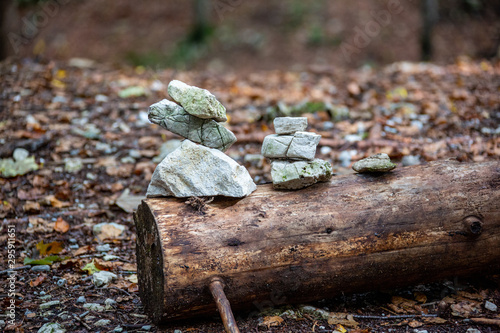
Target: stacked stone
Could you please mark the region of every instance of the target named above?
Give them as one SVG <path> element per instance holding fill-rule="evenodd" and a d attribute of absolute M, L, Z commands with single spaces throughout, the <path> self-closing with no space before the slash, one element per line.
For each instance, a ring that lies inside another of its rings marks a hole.
<path fill-rule="evenodd" d="M 277 134 L 269 135 L 265 137 L 262 148 L 262 155 L 272 160 L 271 165 L 271 175 L 274 189 L 300 189 L 311 185 L 318 182 L 327 181 L 333 176 L 332 168 L 329 162 L 319 159 L 315 159 L 316 149 L 321 137 L 320 135 L 310 132 L 305 132 L 307 125 L 307 118 L 303 117 L 279 117 L 274 120 L 275 130 Z"/>
<path fill-rule="evenodd" d="M 225 107 L 207 90 L 188 85 L 175 79 L 168 85 L 168 92 L 174 102 L 165 99 L 150 106 L 148 116 L 150 121 L 174 133 L 186 138 L 176 150 L 169 154 L 159 163 L 154 172 L 147 191 L 147 197 L 173 196 L 178 197 L 205 196 L 213 196 L 244 197 L 255 190 L 256 186 L 246 169 L 228 156 L 223 153 L 236 141 L 235 135 L 220 123 L 227 121 Z"/>

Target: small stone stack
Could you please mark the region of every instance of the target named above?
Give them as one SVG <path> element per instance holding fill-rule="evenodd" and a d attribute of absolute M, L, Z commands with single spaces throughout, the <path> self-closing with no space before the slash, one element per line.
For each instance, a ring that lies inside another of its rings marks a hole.
<path fill-rule="evenodd" d="M 329 162 L 319 159 L 314 159 L 317 146 L 320 140 L 321 136 L 317 134 L 305 131 L 307 127 L 307 118 L 303 117 L 280 117 L 274 119 L 274 126 L 277 134 L 269 135 L 265 137 L 262 148 L 262 155 L 272 160 L 271 167 L 271 175 L 274 189 L 300 189 L 311 185 L 317 182 L 328 181 L 333 175 L 331 166 Z"/>
<path fill-rule="evenodd" d="M 147 191 L 147 197 L 173 196 L 178 197 L 205 196 L 245 197 L 255 190 L 256 186 L 245 167 L 240 165 L 224 153 L 236 140 L 235 135 L 218 122 L 227 121 L 225 107 L 207 90 L 188 85 L 178 80 L 169 83 L 168 90 L 169 94 L 176 103 L 165 99 L 150 106 L 148 116 L 151 122 L 187 139 L 182 142 L 179 148 L 170 153 L 159 163 L 154 172 Z"/>

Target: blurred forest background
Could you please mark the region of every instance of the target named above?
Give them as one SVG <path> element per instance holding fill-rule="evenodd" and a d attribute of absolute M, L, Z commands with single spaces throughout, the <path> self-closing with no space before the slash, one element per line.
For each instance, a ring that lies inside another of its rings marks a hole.
<path fill-rule="evenodd" d="M 1 56 L 34 57 L 38 59 L 65 60 L 78 56 L 116 65 L 128 64 L 156 69 L 168 67 L 223 72 L 229 71 L 246 72 L 274 69 L 301 70 L 316 66 L 339 66 L 353 68 L 365 65 L 377 66 L 403 60 L 413 61 L 428 60 L 438 63 L 450 63 L 459 55 L 485 59 L 498 57 L 500 38 L 500 0 L 379 0 L 373 1 L 279 0 L 148 0 L 139 2 L 134 0 L 107 1 L 93 0 L 1 0 L 2 30 Z M 398 10 L 391 12 L 390 6 L 398 6 Z M 391 16 L 382 16 L 384 11 Z"/>

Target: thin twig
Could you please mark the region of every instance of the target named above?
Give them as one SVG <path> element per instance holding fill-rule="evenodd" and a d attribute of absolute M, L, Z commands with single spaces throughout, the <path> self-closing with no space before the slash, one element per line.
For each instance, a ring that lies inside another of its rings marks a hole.
<path fill-rule="evenodd" d="M 435 314 L 416 314 L 414 315 L 391 315 L 385 316 L 365 315 L 353 315 L 353 318 L 362 319 L 379 319 L 383 320 L 390 319 L 403 319 L 419 317 L 437 317 L 437 315 Z"/>
<path fill-rule="evenodd" d="M 84 322 L 81 318 L 75 315 L 72 316 L 81 323 L 86 329 L 90 331 L 92 330 L 90 326 Z"/>

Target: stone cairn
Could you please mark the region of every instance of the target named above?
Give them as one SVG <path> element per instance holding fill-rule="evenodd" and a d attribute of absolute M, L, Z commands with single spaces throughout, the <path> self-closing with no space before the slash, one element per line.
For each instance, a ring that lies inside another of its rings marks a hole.
<path fill-rule="evenodd" d="M 216 196 L 241 197 L 247 196 L 255 190 L 256 186 L 245 167 L 240 165 L 224 153 L 236 140 L 235 135 L 220 123 L 227 121 L 225 107 L 207 90 L 188 85 L 175 79 L 168 85 L 168 92 L 174 102 L 165 99 L 150 106 L 148 116 L 151 122 L 185 138 L 180 147 L 169 154 L 159 163 L 154 172 L 147 191 L 147 197 L 161 197 L 165 196 L 188 197 Z"/>
<path fill-rule="evenodd" d="M 305 132 L 307 125 L 307 118 L 303 117 L 279 117 L 274 119 L 274 125 L 276 133 L 265 137 L 262 148 L 262 155 L 267 158 L 271 159 L 271 175 L 274 189 L 290 189 L 294 190 L 306 187 L 318 182 L 327 181 L 333 176 L 332 168 L 329 162 L 319 159 L 314 159 L 316 149 L 321 137 L 320 135 L 310 132 Z"/>

